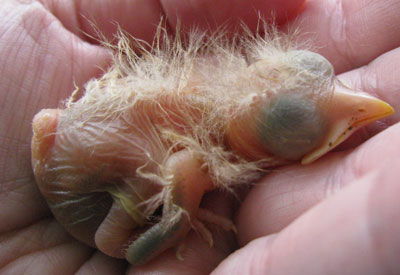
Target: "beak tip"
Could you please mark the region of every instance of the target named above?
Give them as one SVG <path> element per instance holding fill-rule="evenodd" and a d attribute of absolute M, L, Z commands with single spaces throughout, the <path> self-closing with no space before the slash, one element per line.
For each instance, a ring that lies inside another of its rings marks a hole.
<path fill-rule="evenodd" d="M 387 116 L 389 116 L 395 113 L 395 111 L 393 107 L 387 103 L 385 104 L 387 104 L 388 112 Z"/>
<path fill-rule="evenodd" d="M 306 165 L 310 164 L 319 158 L 323 156 L 323 154 L 318 155 L 314 152 L 310 153 L 304 156 L 301 160 L 301 165 Z"/>

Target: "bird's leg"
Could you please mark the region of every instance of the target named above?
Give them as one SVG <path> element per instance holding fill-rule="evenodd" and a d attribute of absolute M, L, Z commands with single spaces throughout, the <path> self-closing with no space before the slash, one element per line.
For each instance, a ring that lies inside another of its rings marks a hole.
<path fill-rule="evenodd" d="M 186 149 L 173 154 L 167 161 L 164 173 L 165 178 L 170 180 L 170 184 L 166 188 L 166 195 L 164 199 L 163 212 L 161 221 L 153 226 L 129 245 L 125 257 L 130 263 L 135 265 L 144 263 L 167 249 L 178 245 L 192 227 L 192 222 L 197 216 L 200 203 L 204 193 L 214 188 L 208 174 L 200 169 L 202 162 Z"/>
<path fill-rule="evenodd" d="M 199 208 L 197 212 L 197 216 L 193 219 L 192 224 L 193 227 L 200 235 L 209 245 L 211 248 L 213 245 L 213 239 L 212 235 L 210 231 L 204 224 L 204 222 L 216 225 L 220 227 L 226 231 L 232 231 L 237 233 L 237 229 L 231 220 L 225 217 L 218 215 L 211 211 L 203 208 Z"/>
<path fill-rule="evenodd" d="M 222 228 L 223 230 L 228 231 L 232 231 L 236 233 L 238 231 L 237 230 L 235 226 L 231 220 L 225 217 L 218 215 L 211 211 L 207 209 L 201 208 L 199 208 L 197 214 L 197 219 L 204 222 L 216 225 Z"/>

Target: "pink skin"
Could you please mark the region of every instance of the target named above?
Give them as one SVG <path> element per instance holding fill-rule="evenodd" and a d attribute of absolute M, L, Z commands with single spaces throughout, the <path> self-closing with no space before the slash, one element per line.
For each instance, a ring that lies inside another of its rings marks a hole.
<path fill-rule="evenodd" d="M 227 257 L 237 247 L 233 236 L 217 230 L 214 236 L 215 247 L 211 249 L 193 231 L 186 243 L 187 249 L 183 253 L 184 263 L 176 259 L 174 251 L 168 251 L 152 262 L 142 267 L 129 268 L 124 261 L 112 259 L 72 239 L 52 218 L 33 180 L 30 164 L 31 121 L 35 113 L 44 108 L 54 108 L 74 90 L 74 83 L 80 86 L 92 77 L 98 76 L 109 61 L 107 52 L 83 36 L 79 30 L 95 35 L 86 18 L 94 19 L 103 33 L 110 37 L 115 28 L 114 20 L 138 38 L 151 40 L 152 32 L 164 11 L 173 19 L 177 13 L 190 22 L 216 17 L 202 8 L 207 1 L 191 1 L 194 5 L 177 10 L 172 6 L 176 1 L 103 1 L 109 3 L 94 5 L 92 1 L 51 1 L 27 1 L 5 0 L 0 7 L 0 62 L 1 66 L 0 83 L 1 112 L 0 119 L 0 222 L 0 241 L 0 271 L 5 274 L 17 274 L 27 271 L 40 274 L 68 273 L 91 274 L 100 270 L 107 274 L 164 272 L 174 274 L 184 273 L 201 274 L 214 270 L 214 274 L 229 274 L 264 273 L 341 274 L 343 270 L 359 274 L 378 273 L 395 274 L 400 272 L 399 261 L 392 256 L 400 254 L 398 205 L 399 153 L 400 128 L 397 124 L 400 112 L 382 122 L 373 124 L 347 143 L 346 148 L 352 148 L 376 132 L 383 131 L 358 148 L 330 154 L 314 165 L 287 167 L 267 176 L 248 196 L 237 213 L 238 238 L 241 249 Z M 300 25 L 304 33 L 315 33 L 314 44 L 317 50 L 333 62 L 336 70 L 349 83 L 388 102 L 397 110 L 400 106 L 399 87 L 399 66 L 400 24 L 398 17 L 400 6 L 396 1 L 331 1 L 309 0 L 294 25 Z M 229 217 L 233 215 L 232 199 L 214 193 L 205 199 L 204 206 Z M 250 15 L 254 8 L 248 1 L 234 1 L 242 9 L 235 9 L 221 0 L 218 5 L 221 14 L 253 21 L 241 13 L 247 10 Z M 273 1 L 255 6 L 265 11 Z M 299 7 L 302 1 L 285 1 Z M 218 18 L 217 22 L 225 22 L 228 18 Z M 170 27 L 174 29 L 174 22 L 170 21 Z"/>

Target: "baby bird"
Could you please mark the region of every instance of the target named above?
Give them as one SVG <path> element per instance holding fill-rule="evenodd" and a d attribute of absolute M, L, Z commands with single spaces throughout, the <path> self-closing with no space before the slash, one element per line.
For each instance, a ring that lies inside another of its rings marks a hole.
<path fill-rule="evenodd" d="M 214 223 L 226 230 L 236 230 L 231 221 L 199 207 L 203 194 L 216 188 L 232 189 L 235 185 L 252 183 L 263 175 L 266 169 L 298 161 L 309 164 L 333 149 L 359 128 L 393 113 L 393 109 L 385 102 L 348 88 L 336 78 L 332 65 L 322 56 L 307 50 L 296 49 L 285 35 L 269 30 L 264 37 L 247 35 L 233 43 L 221 36 L 209 36 L 193 33 L 186 44 L 178 38 L 172 39 L 162 32 L 150 50 L 146 47 L 132 49 L 130 40 L 122 35 L 114 52 L 114 64 L 100 79 L 92 79 L 86 84 L 84 95 L 77 101 L 74 93 L 62 109 L 44 109 L 33 118 L 32 165 L 37 183 L 56 219 L 77 239 L 113 257 L 125 258 L 133 265 L 145 263 L 169 248 L 179 246 L 193 227 L 212 246 L 212 235 L 203 223 Z"/>

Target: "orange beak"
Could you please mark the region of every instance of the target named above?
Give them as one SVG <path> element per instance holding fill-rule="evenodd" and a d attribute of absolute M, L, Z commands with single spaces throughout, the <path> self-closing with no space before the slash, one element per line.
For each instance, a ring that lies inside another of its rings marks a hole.
<path fill-rule="evenodd" d="M 371 123 L 395 113 L 393 109 L 390 105 L 383 101 L 365 94 L 363 93 L 356 93 L 339 82 L 335 83 L 335 89 L 329 104 L 330 107 L 327 111 L 329 130 L 321 145 L 303 157 L 301 163 L 304 164 L 309 164 L 322 156 L 345 140 L 358 129 Z"/>

